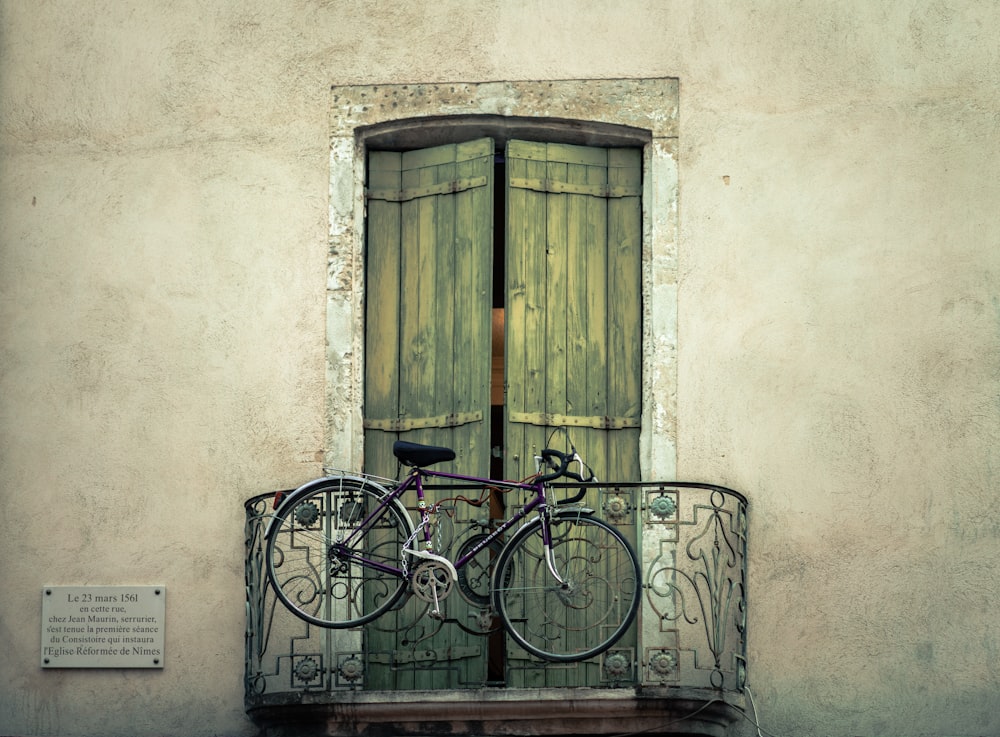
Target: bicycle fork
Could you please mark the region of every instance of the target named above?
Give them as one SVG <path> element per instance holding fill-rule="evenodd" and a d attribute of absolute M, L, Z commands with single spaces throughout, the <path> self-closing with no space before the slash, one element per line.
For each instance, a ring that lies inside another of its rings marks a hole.
<path fill-rule="evenodd" d="M 565 589 L 569 587 L 569 583 L 560 575 L 556 567 L 554 550 L 552 542 L 551 521 L 551 516 L 546 508 L 542 521 L 542 534 L 544 555 L 546 564 L 549 571 L 561 588 Z"/>

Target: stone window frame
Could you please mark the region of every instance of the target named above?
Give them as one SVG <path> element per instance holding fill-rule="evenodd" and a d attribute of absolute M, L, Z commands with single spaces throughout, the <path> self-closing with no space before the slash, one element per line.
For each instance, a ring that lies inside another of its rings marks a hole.
<path fill-rule="evenodd" d="M 435 145 L 485 135 L 597 145 L 643 146 L 642 361 L 643 400 L 640 441 L 640 465 L 644 479 L 676 477 L 678 174 L 678 80 L 674 78 L 633 79 L 517 81 L 332 86 L 331 93 L 330 169 L 326 347 L 326 466 L 361 469 L 363 460 L 364 338 L 364 275 L 366 153 L 369 147 L 401 149 Z"/>

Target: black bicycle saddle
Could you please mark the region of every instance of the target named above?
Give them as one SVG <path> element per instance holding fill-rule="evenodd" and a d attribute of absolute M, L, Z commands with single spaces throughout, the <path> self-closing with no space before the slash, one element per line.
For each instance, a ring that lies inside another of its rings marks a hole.
<path fill-rule="evenodd" d="M 408 466 L 419 467 L 425 467 L 436 463 L 453 460 L 456 456 L 455 451 L 450 448 L 426 445 L 403 441 L 395 441 L 393 445 L 393 453 L 400 462 Z"/>

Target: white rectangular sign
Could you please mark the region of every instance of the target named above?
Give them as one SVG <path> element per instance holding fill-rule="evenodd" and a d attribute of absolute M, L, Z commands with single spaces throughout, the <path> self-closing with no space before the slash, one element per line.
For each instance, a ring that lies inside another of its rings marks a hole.
<path fill-rule="evenodd" d="M 43 668 L 163 668 L 164 661 L 165 586 L 46 586 L 42 591 L 41 664 Z"/>

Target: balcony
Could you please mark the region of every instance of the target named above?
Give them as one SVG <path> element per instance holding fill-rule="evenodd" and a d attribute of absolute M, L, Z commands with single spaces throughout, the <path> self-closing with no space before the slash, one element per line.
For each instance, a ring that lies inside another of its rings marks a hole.
<path fill-rule="evenodd" d="M 600 490 L 598 514 L 635 540 L 643 570 L 643 596 L 636 624 L 612 649 L 593 660 L 570 664 L 539 662 L 508 642 L 487 612 L 454 600 L 442 621 L 425 616 L 427 605 L 414 597 L 396 612 L 358 630 L 331 630 L 313 626 L 295 617 L 278 602 L 266 577 L 263 535 L 272 509 L 273 492 L 253 497 L 245 502 L 247 614 L 245 680 L 245 710 L 268 737 L 315 734 L 349 737 L 442 734 L 499 735 L 612 734 L 645 730 L 667 734 L 726 736 L 743 717 L 746 671 L 746 599 L 747 501 L 741 494 L 720 486 L 682 482 L 609 483 Z M 486 512 L 458 501 L 437 534 L 444 538 L 444 548 L 454 550 L 492 524 Z"/>

